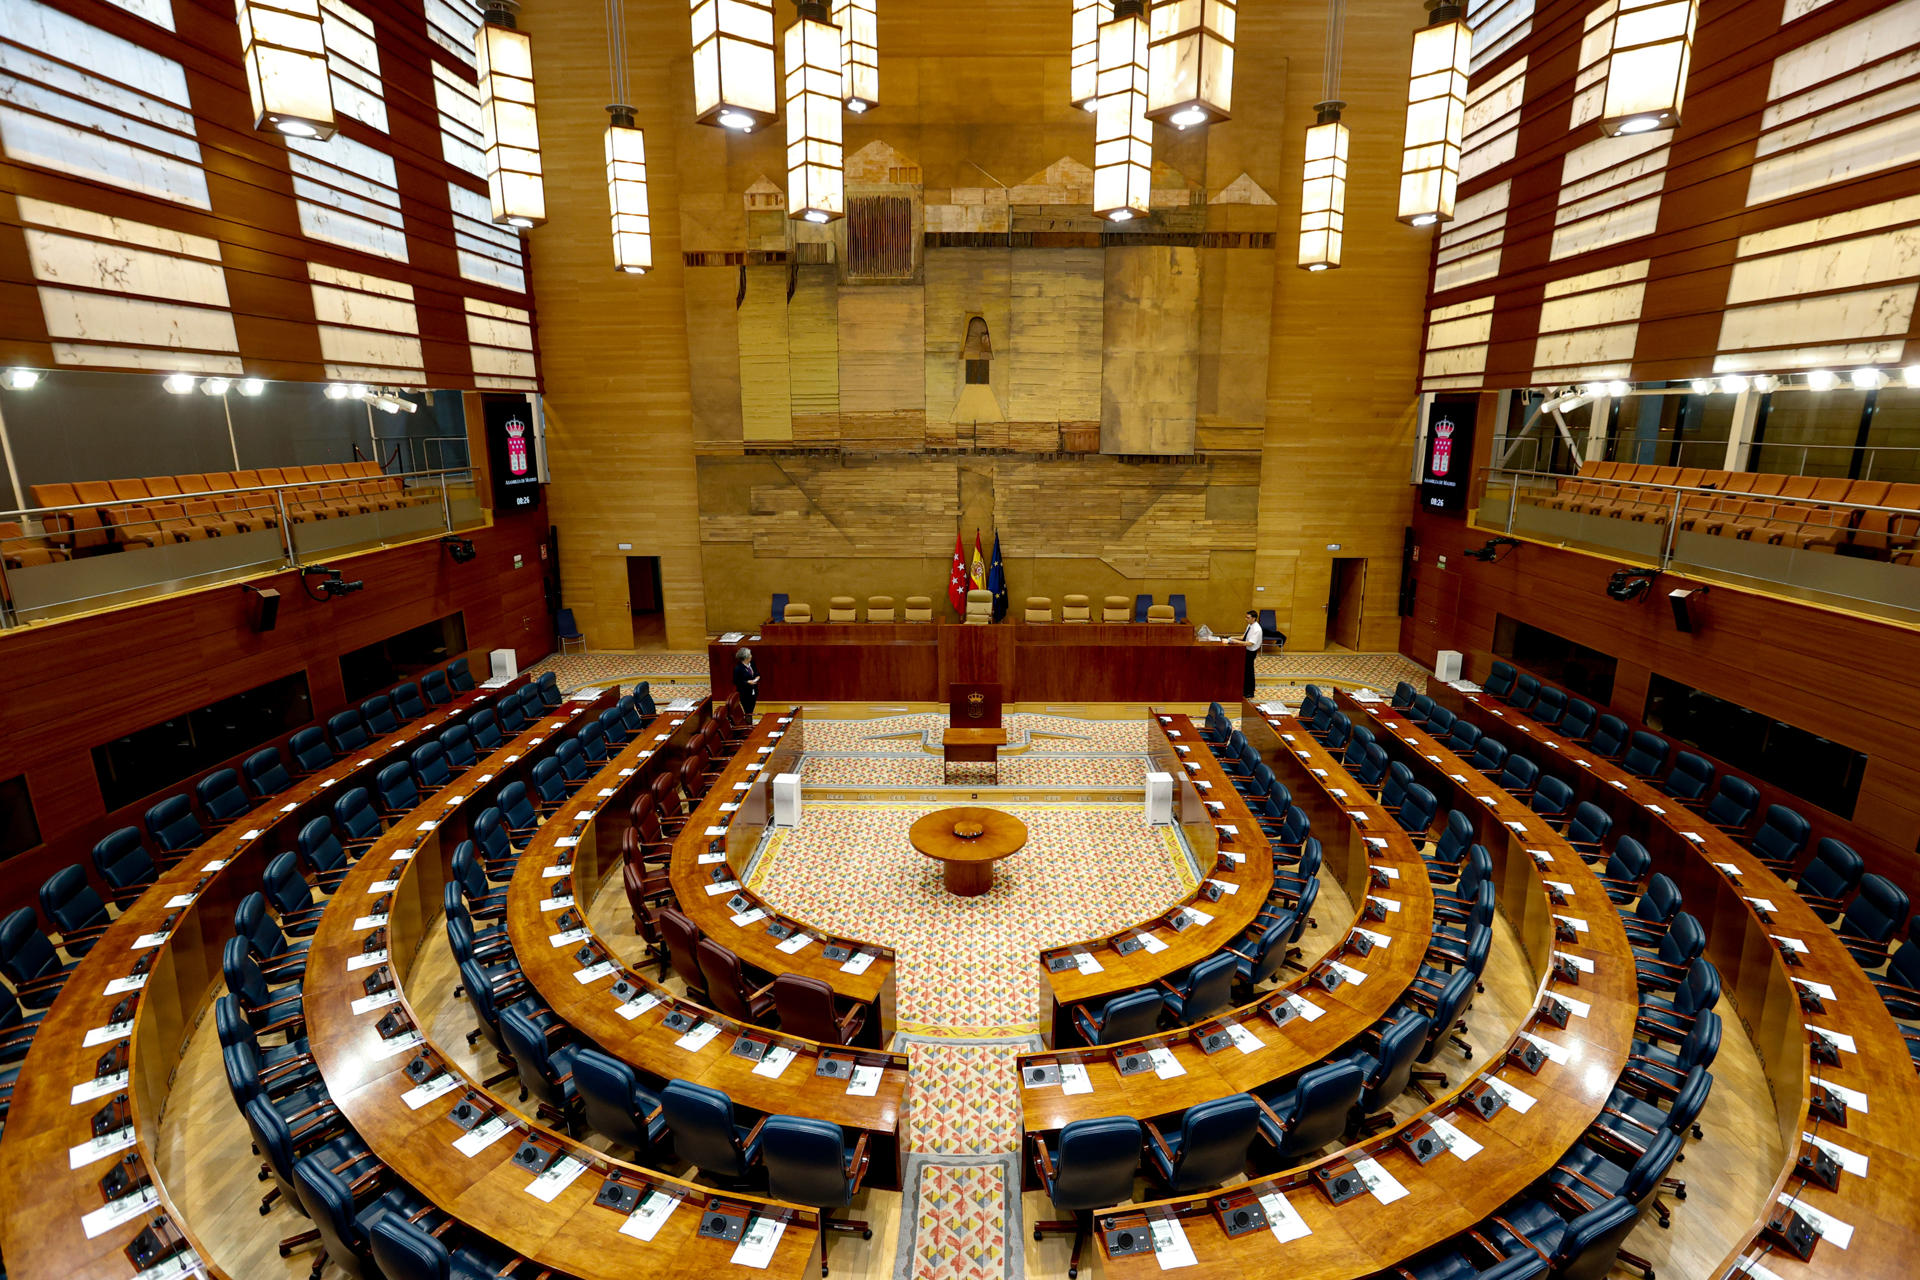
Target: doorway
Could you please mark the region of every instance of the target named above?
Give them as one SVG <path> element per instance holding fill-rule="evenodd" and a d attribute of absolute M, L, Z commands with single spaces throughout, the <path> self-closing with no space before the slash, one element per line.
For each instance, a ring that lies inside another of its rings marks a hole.
<path fill-rule="evenodd" d="M 1367 562 L 1365 558 L 1335 557 L 1330 564 L 1332 568 L 1327 606 L 1327 642 L 1329 646 L 1337 645 L 1356 652 L 1360 647 L 1364 592 Z"/>
<path fill-rule="evenodd" d="M 660 561 L 658 556 L 627 556 L 626 563 L 629 608 L 632 616 L 633 647 L 637 649 L 665 648 L 666 640 Z"/>

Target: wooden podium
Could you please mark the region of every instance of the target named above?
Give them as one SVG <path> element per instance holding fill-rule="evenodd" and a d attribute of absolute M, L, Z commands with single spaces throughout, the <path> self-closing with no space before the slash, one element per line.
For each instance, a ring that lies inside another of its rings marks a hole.
<path fill-rule="evenodd" d="M 992 782 L 997 786 L 997 751 L 1009 741 L 1002 723 L 1002 686 L 997 683 L 956 683 L 949 685 L 949 726 L 943 735 L 943 784 L 949 780 L 953 763 L 987 763 L 993 767 Z"/>

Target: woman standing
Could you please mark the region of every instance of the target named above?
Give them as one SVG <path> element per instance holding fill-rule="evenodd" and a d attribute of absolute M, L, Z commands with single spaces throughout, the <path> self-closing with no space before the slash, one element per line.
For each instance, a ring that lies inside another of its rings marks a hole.
<path fill-rule="evenodd" d="M 757 698 L 757 687 L 760 677 L 753 665 L 753 656 L 750 649 L 743 646 L 736 651 L 736 660 L 732 677 L 734 689 L 740 698 L 744 712 L 750 717 L 754 714 Z"/>

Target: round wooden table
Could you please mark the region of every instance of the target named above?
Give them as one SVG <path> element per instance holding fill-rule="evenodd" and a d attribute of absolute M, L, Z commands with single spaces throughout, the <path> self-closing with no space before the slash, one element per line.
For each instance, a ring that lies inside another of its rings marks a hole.
<path fill-rule="evenodd" d="M 918 852 L 942 862 L 944 884 L 949 893 L 965 897 L 984 895 L 991 889 L 993 863 L 1022 849 L 1028 838 L 1027 828 L 1020 820 L 1007 813 L 984 807 L 955 807 L 938 810 L 919 819 L 910 827 L 909 839 Z"/>

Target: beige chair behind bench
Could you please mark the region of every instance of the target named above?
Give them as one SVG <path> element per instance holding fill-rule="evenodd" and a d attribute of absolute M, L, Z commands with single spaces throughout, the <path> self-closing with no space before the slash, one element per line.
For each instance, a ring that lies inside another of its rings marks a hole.
<path fill-rule="evenodd" d="M 1054 621 L 1052 603 L 1049 597 L 1034 596 L 1026 598 L 1024 620 L 1029 623 L 1050 623 Z"/>
<path fill-rule="evenodd" d="M 1070 594 L 1063 597 L 1061 617 L 1062 623 L 1069 624 L 1077 623 L 1082 624 L 1090 623 L 1092 619 L 1089 599 L 1086 595 Z"/>
<path fill-rule="evenodd" d="M 835 596 L 830 598 L 827 621 L 834 623 L 850 623 L 858 620 L 855 599 L 850 596 Z"/>
<path fill-rule="evenodd" d="M 1131 617 L 1131 602 L 1126 596 L 1110 595 L 1105 597 L 1102 613 L 1102 621 L 1106 623 L 1128 623 Z"/>
<path fill-rule="evenodd" d="M 975 589 L 967 592 L 965 622 L 969 624 L 991 624 L 993 609 L 993 594 L 983 589 Z"/>
<path fill-rule="evenodd" d="M 867 621 L 875 623 L 891 623 L 897 620 L 893 596 L 869 596 L 867 611 Z"/>
<path fill-rule="evenodd" d="M 788 623 L 808 623 L 812 621 L 810 605 L 803 603 L 789 603 L 784 610 L 783 620 Z"/>
<path fill-rule="evenodd" d="M 933 619 L 932 598 L 924 596 L 909 596 L 905 600 L 903 620 L 908 623 L 931 623 Z"/>

